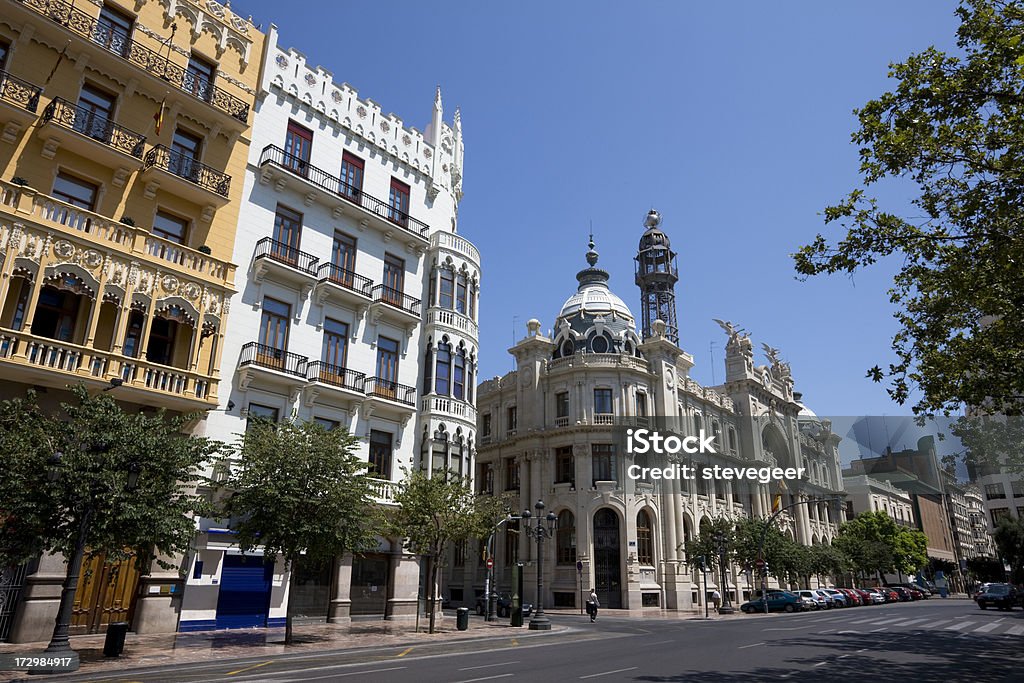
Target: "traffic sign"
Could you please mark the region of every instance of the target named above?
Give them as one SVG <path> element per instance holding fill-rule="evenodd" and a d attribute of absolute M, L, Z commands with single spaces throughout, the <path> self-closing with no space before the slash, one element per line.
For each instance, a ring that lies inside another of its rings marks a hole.
<path fill-rule="evenodd" d="M 493 558 L 488 558 L 486 561 L 486 565 L 487 569 L 489 569 L 493 568 L 494 563 Z"/>
<path fill-rule="evenodd" d="M 583 568 L 583 564 L 582 561 L 577 561 L 576 566 L 578 572 L 582 572 Z"/>

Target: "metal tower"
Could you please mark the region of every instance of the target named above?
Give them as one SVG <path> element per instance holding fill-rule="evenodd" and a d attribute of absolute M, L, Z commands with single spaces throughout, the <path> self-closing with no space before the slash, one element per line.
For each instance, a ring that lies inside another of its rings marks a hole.
<path fill-rule="evenodd" d="M 646 230 L 640 239 L 636 260 L 635 281 L 641 292 L 642 324 L 642 338 L 646 339 L 652 335 L 652 322 L 660 318 L 666 325 L 666 337 L 678 346 L 679 342 L 674 287 L 678 279 L 676 260 L 676 253 L 671 250 L 669 237 L 659 229 L 662 220 L 660 214 L 651 208 L 644 221 Z"/>

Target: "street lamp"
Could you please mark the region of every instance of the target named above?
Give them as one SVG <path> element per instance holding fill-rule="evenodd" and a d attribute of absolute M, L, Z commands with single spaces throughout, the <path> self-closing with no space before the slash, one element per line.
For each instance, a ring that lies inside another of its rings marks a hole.
<path fill-rule="evenodd" d="M 537 539 L 537 587 L 536 598 L 537 604 L 529 625 L 529 630 L 551 630 L 550 621 L 543 611 L 543 555 L 544 541 L 553 536 L 556 528 L 557 518 L 553 512 L 549 512 L 543 519 L 542 515 L 546 505 L 542 501 L 538 500 L 534 507 L 537 511 L 537 524 L 533 527 L 529 526 L 532 515 L 529 509 L 523 511 L 521 518 L 524 522 L 524 531 L 529 537 Z"/>
<path fill-rule="evenodd" d="M 98 497 L 94 491 L 82 507 L 73 555 L 70 559 L 62 589 L 60 602 L 51 639 L 42 656 L 50 660 L 65 660 L 69 664 L 53 669 L 33 669 L 30 673 L 40 674 L 61 673 L 77 670 L 80 665 L 78 653 L 71 648 L 69 635 L 73 612 L 74 600 L 85 552 L 86 542 L 95 511 L 94 500 Z M 48 460 L 47 480 L 51 483 L 56 483 L 61 477 L 64 454 L 58 450 Z M 133 490 L 137 487 L 141 468 L 137 462 L 133 462 L 128 466 L 126 490 Z M 89 447 L 95 452 L 101 452 L 110 448 L 107 442 Z"/>
<path fill-rule="evenodd" d="M 727 579 L 726 552 L 726 540 L 723 533 L 719 530 L 714 537 L 716 541 L 719 558 L 722 592 L 722 602 L 718 609 L 718 614 L 731 614 L 735 612 L 731 605 L 729 597 L 729 585 Z"/>

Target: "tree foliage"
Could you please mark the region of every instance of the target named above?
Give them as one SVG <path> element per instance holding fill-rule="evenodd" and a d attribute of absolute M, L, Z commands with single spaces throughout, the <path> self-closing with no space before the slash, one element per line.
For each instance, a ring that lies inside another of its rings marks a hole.
<path fill-rule="evenodd" d="M 218 442 L 182 433 L 191 416 L 169 417 L 162 411 L 152 415 L 125 411 L 108 392 L 91 397 L 83 385 L 71 389 L 75 401 L 61 404 L 59 412 L 49 413 L 41 408 L 34 393 L 0 403 L 0 513 L 5 533 L 0 535 L 0 564 L 19 563 L 46 551 L 72 556 L 85 518 L 89 521 L 85 544 L 90 554 L 104 554 L 109 564 L 134 556 L 142 569 L 152 560 L 168 569 L 175 568 L 161 558 L 186 552 L 194 537 L 194 516 L 211 512 L 207 499 L 196 493 L 201 472 L 222 445 Z M 128 472 L 133 468 L 140 472 L 135 490 L 128 489 Z M 58 463 L 53 454 L 61 453 Z"/>
<path fill-rule="evenodd" d="M 223 487 L 228 491 L 223 513 L 233 519 L 231 524 L 243 554 L 261 546 L 266 558 L 283 557 L 290 571 L 289 607 L 286 611 L 286 645 L 292 641 L 290 603 L 295 591 L 298 565 L 317 568 L 346 553 L 357 553 L 376 547 L 375 532 L 376 513 L 370 483 L 365 475 L 366 463 L 353 454 L 358 440 L 342 428 L 327 430 L 317 422 L 293 422 L 275 423 L 265 420 L 254 420 L 236 444 L 237 464 Z"/>
<path fill-rule="evenodd" d="M 876 381 L 889 380 L 891 397 L 902 405 L 918 390 L 914 413 L 951 412 L 966 404 L 1008 414 L 1024 413 L 1024 244 L 1024 77 L 1024 8 L 1018 0 L 965 0 L 957 10 L 961 23 L 957 35 L 960 54 L 948 54 L 931 47 L 889 67 L 896 87 L 855 111 L 861 125 L 851 138 L 860 148 L 862 185 L 825 211 L 825 224 L 838 224 L 846 233 L 836 241 L 820 235 L 794 255 L 797 272 L 803 276 L 825 273 L 852 273 L 893 255 L 899 264 L 889 295 L 901 327 L 891 341 L 896 360 L 885 371 L 876 365 L 867 374 Z M 887 210 L 867 191 L 886 178 L 901 178 L 916 186 L 913 216 Z"/>
<path fill-rule="evenodd" d="M 1024 522 L 1019 518 L 1002 517 L 993 533 L 993 539 L 1001 559 L 1011 567 L 1011 580 L 1018 584 L 1024 582 Z"/>
<path fill-rule="evenodd" d="M 841 525 L 833 545 L 848 558 L 853 570 L 862 576 L 871 575 L 899 572 L 910 575 L 928 564 L 927 539 L 921 531 L 900 526 L 883 511 L 871 511 L 862 513 Z"/>

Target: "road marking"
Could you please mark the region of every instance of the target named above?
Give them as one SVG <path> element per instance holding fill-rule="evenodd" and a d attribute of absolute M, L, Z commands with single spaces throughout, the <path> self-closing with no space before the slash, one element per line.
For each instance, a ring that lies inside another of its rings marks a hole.
<path fill-rule="evenodd" d="M 974 630 L 975 633 L 986 633 L 991 631 L 998 627 L 998 626 L 1003 620 L 1002 619 L 986 624 L 975 629 Z"/>
<path fill-rule="evenodd" d="M 874 633 L 886 631 L 889 629 L 886 627 L 880 627 L 882 628 L 874 629 L 870 633 Z"/>
<path fill-rule="evenodd" d="M 903 627 L 908 626 L 922 622 L 927 621 L 927 619 L 912 619 L 905 622 L 893 624 Z"/>
<path fill-rule="evenodd" d="M 744 649 L 757 646 L 763 645 L 766 643 L 764 642 L 760 642 L 758 643 L 757 643 L 741 646 L 737 649 Z"/>
<path fill-rule="evenodd" d="M 859 650 L 855 653 L 858 654 L 862 653 L 868 650 L 867 649 L 867 648 L 863 648 Z"/>
<path fill-rule="evenodd" d="M 850 656 L 850 654 L 844 654 L 837 657 L 840 659 L 845 658 Z"/>
<path fill-rule="evenodd" d="M 814 668 L 826 665 L 828 663 L 827 661 L 823 661 L 814 665 Z"/>
<path fill-rule="evenodd" d="M 807 627 L 791 627 L 789 628 L 773 628 L 761 629 L 764 631 L 789 631 L 800 630 Z"/>
<path fill-rule="evenodd" d="M 227 675 L 235 675 L 244 672 L 271 664 L 274 660 L 268 660 L 268 661 L 250 666 L 245 668 L 236 670 L 228 673 Z"/>
<path fill-rule="evenodd" d="M 1024 626 L 1014 626 L 1007 630 L 1007 635 L 1019 635 L 1024 634 Z"/>
<path fill-rule="evenodd" d="M 394 667 L 379 669 L 351 672 L 331 674 L 331 675 L 325 677 L 334 678 L 339 678 L 344 676 L 348 676 L 368 674 L 372 674 L 380 672 L 399 670 L 405 669 L 409 667 Z M 300 679 L 303 680 L 314 680 L 312 679 Z"/>
<path fill-rule="evenodd" d="M 844 630 L 843 631 L 839 631 L 838 630 L 837 635 L 851 634 L 858 634 L 861 632 L 857 630 Z"/>
<path fill-rule="evenodd" d="M 480 681 L 491 680 L 513 676 L 515 674 L 509 673 L 493 676 L 476 678 L 472 679 L 465 679 L 456 683 L 472 683 Z"/>
<path fill-rule="evenodd" d="M 941 626 L 950 622 L 947 618 L 942 620 L 934 621 L 923 624 L 918 628 L 933 628 Z"/>
<path fill-rule="evenodd" d="M 512 638 L 511 640 L 511 644 L 514 646 L 518 646 L 518 641 L 516 638 Z"/>
<path fill-rule="evenodd" d="M 660 641 L 649 643 L 644 643 L 640 645 L 640 647 L 647 646 L 652 646 L 661 644 L 665 644 L 675 642 L 674 640 L 662 640 L 664 641 Z"/>
<path fill-rule="evenodd" d="M 585 679 L 594 678 L 607 675 L 629 671 L 637 669 L 639 667 L 630 667 L 616 670 L 603 672 L 579 677 L 581 680 Z"/>
<path fill-rule="evenodd" d="M 465 671 L 478 669 L 487 668 L 498 666 L 504 666 L 519 663 L 519 660 L 507 662 L 476 666 L 461 668 L 457 670 L 461 671 Z"/>
<path fill-rule="evenodd" d="M 944 630 L 957 631 L 967 628 L 975 623 L 970 621 L 966 621 L 948 627 Z"/>
<path fill-rule="evenodd" d="M 404 657 L 414 649 L 414 647 L 409 647 L 397 655 L 395 656 L 397 657 Z"/>

